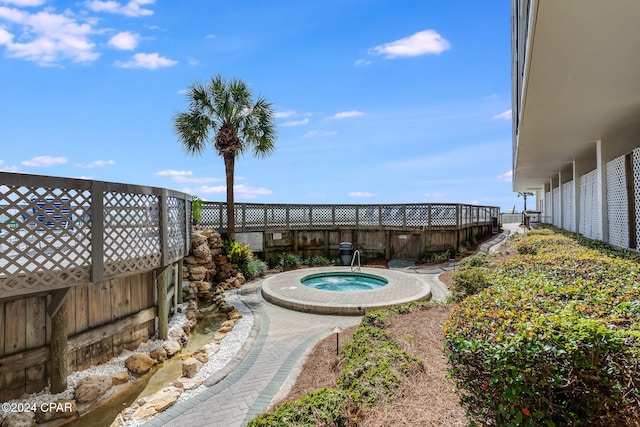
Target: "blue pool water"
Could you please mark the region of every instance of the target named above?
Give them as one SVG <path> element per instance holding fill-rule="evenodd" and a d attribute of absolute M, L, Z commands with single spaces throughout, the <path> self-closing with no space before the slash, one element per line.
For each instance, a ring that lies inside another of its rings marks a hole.
<path fill-rule="evenodd" d="M 388 284 L 388 281 L 384 278 L 379 276 L 357 272 L 332 272 L 330 273 L 322 273 L 310 275 L 302 278 L 301 281 L 303 285 L 316 289 L 323 290 L 327 290 L 344 292 L 370 290 L 379 288 Z"/>

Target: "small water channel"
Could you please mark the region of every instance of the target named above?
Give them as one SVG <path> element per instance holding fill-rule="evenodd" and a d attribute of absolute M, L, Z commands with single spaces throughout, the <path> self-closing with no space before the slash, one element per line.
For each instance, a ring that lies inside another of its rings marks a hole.
<path fill-rule="evenodd" d="M 183 348 L 182 352 L 172 358 L 154 366 L 148 373 L 130 383 L 127 390 L 101 406 L 65 425 L 66 426 L 109 426 L 121 411 L 130 406 L 141 398 L 150 396 L 176 380 L 182 375 L 182 354 L 190 354 L 201 348 L 212 340 L 214 334 L 220 327 L 221 323 L 227 319 L 226 315 L 220 312 L 215 304 L 199 309 L 203 317 L 191 332 L 187 343 Z"/>

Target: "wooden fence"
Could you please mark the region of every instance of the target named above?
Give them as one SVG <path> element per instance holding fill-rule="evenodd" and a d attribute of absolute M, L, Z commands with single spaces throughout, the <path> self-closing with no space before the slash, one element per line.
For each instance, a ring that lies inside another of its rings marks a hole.
<path fill-rule="evenodd" d="M 180 290 L 182 259 L 189 249 L 191 196 L 165 189 L 95 181 L 0 172 L 0 402 L 38 391 L 50 383 L 52 389 L 66 386 L 66 373 L 108 360 L 125 348 L 132 349 L 156 332 L 156 317 L 159 337 L 166 337 L 169 314 L 181 300 Z"/>
<path fill-rule="evenodd" d="M 499 207 L 436 203 L 420 204 L 345 205 L 329 205 L 311 204 L 307 205 L 239 203 L 235 205 L 235 224 L 237 232 L 275 230 L 351 228 L 360 229 L 364 228 L 377 229 L 419 229 L 424 230 L 457 229 L 490 223 L 500 217 Z M 227 221 L 226 204 L 217 202 L 204 202 L 202 223 L 213 227 L 222 232 L 227 232 Z"/>

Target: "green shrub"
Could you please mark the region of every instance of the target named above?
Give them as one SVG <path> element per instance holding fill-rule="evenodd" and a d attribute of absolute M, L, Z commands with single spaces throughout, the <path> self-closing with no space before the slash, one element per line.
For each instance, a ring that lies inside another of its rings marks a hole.
<path fill-rule="evenodd" d="M 472 267 L 484 267 L 488 265 L 488 263 L 486 260 L 486 254 L 481 253 L 474 255 L 470 256 L 463 259 L 458 263 L 458 268 L 461 269 Z"/>
<path fill-rule="evenodd" d="M 248 426 L 253 427 L 313 426 L 320 426 L 343 427 L 355 425 L 359 410 L 356 396 L 348 391 L 324 388 L 305 396 L 294 402 L 286 402 L 273 410 L 263 414 L 249 421 Z"/>
<path fill-rule="evenodd" d="M 314 266 L 319 265 L 328 265 L 331 263 L 329 259 L 321 255 L 313 255 L 309 257 L 309 258 L 305 260 L 305 264 Z"/>
<path fill-rule="evenodd" d="M 454 277 L 454 284 L 451 290 L 453 299 L 456 302 L 461 301 L 467 297 L 476 294 L 490 285 L 490 279 L 489 270 L 483 267 L 471 267 L 458 270 Z"/>
<path fill-rule="evenodd" d="M 247 244 L 235 241 L 230 241 L 226 246 L 226 255 L 229 261 L 236 264 L 242 268 L 244 266 L 253 258 L 253 252 L 249 249 L 249 245 Z"/>
<path fill-rule="evenodd" d="M 203 201 L 197 196 L 192 197 L 191 210 L 192 219 L 194 224 L 198 224 L 202 219 L 202 217 Z"/>
<path fill-rule="evenodd" d="M 590 425 L 595 417 L 613 412 L 621 406 L 640 399 L 640 364 L 640 264 L 632 259 L 611 256 L 584 246 L 567 236 L 544 230 L 530 233 L 518 242 L 519 254 L 488 276 L 492 286 L 460 302 L 445 327 L 445 350 L 450 364 L 449 371 L 461 392 L 461 400 L 469 415 L 480 423 L 492 425 Z"/>
<path fill-rule="evenodd" d="M 450 253 L 449 249 L 444 251 L 424 252 L 419 255 L 417 262 L 422 264 L 427 263 L 442 263 L 448 261 L 450 258 Z"/>
<path fill-rule="evenodd" d="M 251 280 L 260 277 L 264 274 L 267 269 L 267 264 L 261 260 L 254 257 L 252 257 L 246 264 L 242 270 L 244 275 L 247 280 Z"/>
<path fill-rule="evenodd" d="M 418 359 L 412 356 L 404 350 L 400 350 L 387 331 L 373 326 L 361 326 L 356 332 L 352 340 L 342 349 L 342 355 L 348 362 L 338 383 L 340 388 L 354 393 L 366 405 L 373 405 L 379 398 L 384 396 L 388 397 L 400 384 L 403 378 L 423 368 Z"/>
<path fill-rule="evenodd" d="M 280 255 L 278 264 L 284 271 L 297 268 L 302 265 L 302 261 L 301 257 L 293 253 L 285 253 Z"/>

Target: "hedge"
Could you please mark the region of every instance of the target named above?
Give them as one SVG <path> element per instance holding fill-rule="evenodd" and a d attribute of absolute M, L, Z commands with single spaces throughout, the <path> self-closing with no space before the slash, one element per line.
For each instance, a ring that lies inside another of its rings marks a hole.
<path fill-rule="evenodd" d="M 491 287 L 459 303 L 445 327 L 445 350 L 450 366 L 449 372 L 456 382 L 461 394 L 461 401 L 472 419 L 490 425 L 585 425 L 596 417 L 605 415 L 640 399 L 639 381 L 640 377 L 640 267 L 634 254 L 614 253 L 608 248 L 603 252 L 586 246 L 598 247 L 549 230 L 531 233 L 517 243 L 517 255 L 490 274 Z"/>

